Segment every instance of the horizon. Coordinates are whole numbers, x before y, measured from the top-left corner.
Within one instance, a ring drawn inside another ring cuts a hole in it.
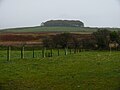
[[[5,30],[14,29],[18,29],[31,28],[41,27],[43,26],[39,26],[35,25],[37,26],[33,25],[35,26],[25,26],[13,27],[4,28],[0,28],[0,30]],[[116,28],[120,29],[120,27],[109,27],[105,26],[107,27],[104,27],[100,26],[102,27],[98,26],[99,27],[95,26],[89,26],[91,27],[87,26],[89,27],[83,26],[85,27],[77,27],[80,28],[99,28],[97,29],[101,28],[105,29],[106,28],[114,28],[118,29]],[[56,25],[56,27],[57,27],[57,26]]]

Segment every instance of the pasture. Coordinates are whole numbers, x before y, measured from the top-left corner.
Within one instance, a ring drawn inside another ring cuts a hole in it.
[[[33,57],[33,53],[32,49],[28,49],[28,51],[25,47],[24,55],[24,59],[21,59],[21,48],[17,49],[12,49],[12,51],[10,51],[10,61],[7,61],[7,49],[0,48],[0,90],[120,90],[120,51],[111,51],[113,52],[105,51],[86,51],[80,52],[75,54],[73,50],[71,54],[70,54],[69,50],[67,55],[65,55],[65,50],[60,50],[59,57],[58,54],[58,50],[53,50],[53,56],[51,57],[47,57],[43,58],[41,48],[37,48],[34,52],[34,59]],[[16,43],[17,46],[23,42],[30,43],[36,44],[34,43],[39,42],[43,41],[41,39],[46,37],[47,36],[55,35],[62,32],[69,32],[77,34],[82,34],[78,37],[81,38],[85,37],[90,37],[89,34],[90,34],[98,29],[99,28],[91,28],[63,27],[31,27],[27,28],[20,28],[1,30],[0,33],[0,44],[4,46],[13,45]],[[120,29],[114,28],[108,28],[108,30],[118,31]],[[51,50],[47,50],[48,53]]]
[[[43,27],[37,26],[35,27],[28,27],[18,28],[14,28],[8,29],[0,30],[0,33],[8,33],[9,32],[14,33],[17,32],[15,33],[25,32],[23,33],[28,32],[75,32],[83,34],[91,34],[91,33],[96,31],[101,28],[98,28],[94,27],[96,28],[88,27]],[[112,31],[119,31],[120,29],[120,28],[104,28],[109,30]]]
[[[8,32],[87,32],[85,33],[89,32],[87,33],[91,32],[96,31],[96,29],[88,28],[72,27],[43,27],[37,26],[39,27],[34,27],[20,28],[16,28],[3,30],[1,31],[2,33],[5,32],[5,33]]]
[[[48,57],[42,58],[41,55],[41,51],[37,50],[36,52],[35,50],[35,58],[32,58],[32,51],[25,51],[25,57],[24,59],[20,59],[20,51],[11,51],[11,57],[12,57],[11,61],[6,61],[6,51],[2,50],[4,51],[0,51],[0,90],[120,90],[120,53],[119,51],[115,52],[101,51],[89,51],[81,52],[76,54],[72,54],[64,55],[64,51],[62,50],[60,56],[57,56],[56,51],[53,51],[54,53],[53,57]]]

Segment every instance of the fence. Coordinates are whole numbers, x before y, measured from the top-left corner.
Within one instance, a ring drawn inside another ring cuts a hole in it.
[[[51,49],[46,48],[42,48],[38,49],[37,47],[37,49],[33,47],[32,46],[29,50],[25,49],[28,48],[23,46],[22,47],[14,49],[11,49],[14,47],[9,46],[7,47],[3,50],[2,48],[0,51],[0,58],[7,59],[5,60],[10,61],[12,59],[20,59],[35,58],[43,58],[47,57],[60,56],[71,54],[75,54],[80,52],[83,50],[81,49],[69,49],[67,48],[63,49],[57,48],[59,49],[53,49],[49,48]]]

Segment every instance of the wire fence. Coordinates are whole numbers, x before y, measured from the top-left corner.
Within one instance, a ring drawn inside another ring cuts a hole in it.
[[[25,46],[20,47],[16,47],[6,46],[8,47],[1,48],[0,51],[0,59],[3,59],[9,61],[13,59],[38,59],[48,57],[63,56],[64,55],[65,56],[66,55],[79,53],[80,52],[84,50],[81,49],[73,49],[67,48],[61,49],[57,48],[59,49],[45,48],[46,47],[40,48],[32,47],[28,49],[28,47],[23,47]]]

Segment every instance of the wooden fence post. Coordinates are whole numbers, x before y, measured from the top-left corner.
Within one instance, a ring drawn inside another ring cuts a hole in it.
[[[77,53],[79,53],[79,49],[77,47]]]
[[[45,58],[45,54],[46,48],[43,48],[42,51],[42,57]]]
[[[70,48],[70,54],[72,54],[72,50]]]
[[[79,52],[80,54],[81,50],[79,47]]]
[[[67,55],[67,48],[65,48],[65,55]]]
[[[58,50],[58,57],[60,55],[59,48]]]
[[[76,54],[76,47],[74,50],[74,54]]]
[[[34,55],[35,51],[34,53],[34,47],[33,49],[33,58],[35,58],[35,53]]]
[[[50,52],[50,57],[54,56],[53,55],[53,51],[51,47]]]
[[[7,51],[7,61],[10,61],[10,52],[11,48],[12,47],[8,46]]]
[[[21,59],[24,59],[24,45],[21,49]]]

